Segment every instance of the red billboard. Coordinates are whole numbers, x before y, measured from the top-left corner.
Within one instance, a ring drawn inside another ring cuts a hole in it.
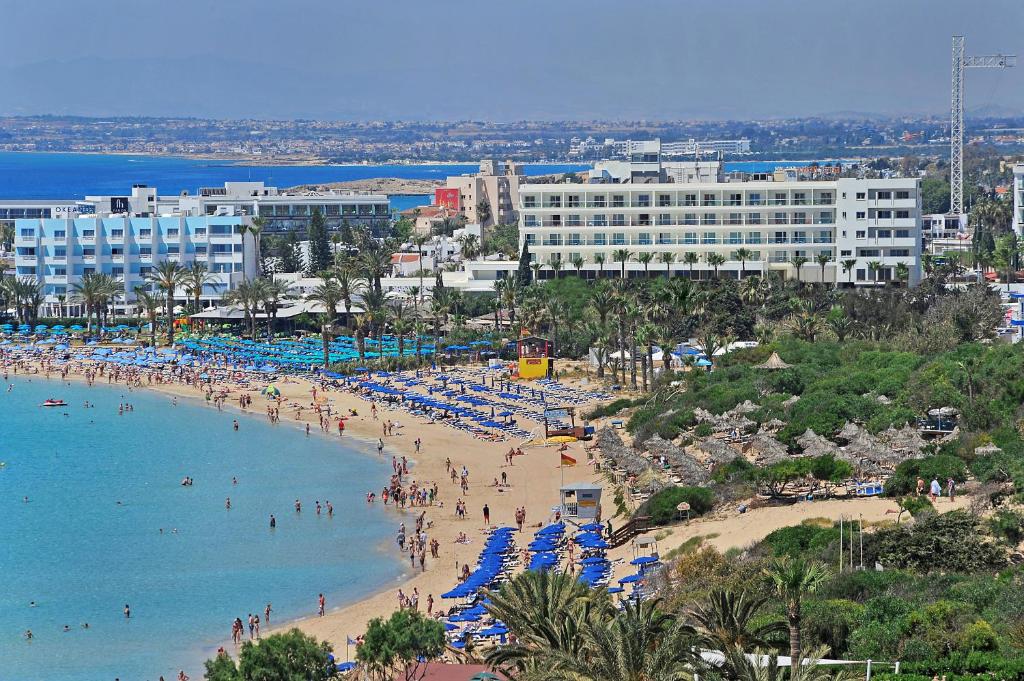
[[[446,208],[455,211],[460,210],[460,196],[459,189],[455,188],[436,188],[434,202],[436,206]]]

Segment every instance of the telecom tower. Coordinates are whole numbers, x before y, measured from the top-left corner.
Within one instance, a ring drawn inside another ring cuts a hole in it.
[[[963,173],[964,99],[964,68],[1008,68],[1016,65],[1016,55],[1004,55],[1000,54],[972,57],[964,56],[964,36],[952,36],[952,101],[950,174],[951,196],[950,214],[958,216],[963,214]]]

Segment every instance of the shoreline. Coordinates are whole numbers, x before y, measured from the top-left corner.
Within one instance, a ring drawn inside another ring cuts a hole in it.
[[[480,510],[485,503],[490,507],[492,526],[513,525],[515,508],[527,507],[527,521],[518,543],[524,547],[532,537],[532,530],[550,520],[562,478],[556,447],[529,447],[510,467],[504,464],[504,454],[515,441],[488,442],[437,423],[427,423],[401,410],[391,411],[379,404],[379,421],[371,418],[369,402],[352,393],[332,390],[327,393],[334,414],[356,409],[360,415],[346,420],[344,439],[356,439],[352,446],[369,457],[373,450],[361,451],[381,437],[380,425],[388,418],[403,424],[396,434],[385,438],[384,456],[406,457],[410,465],[407,480],[439,484],[438,505],[400,509],[393,517],[396,531],[401,522],[411,531],[415,516],[424,512],[429,537],[441,543],[437,560],[427,556],[424,569],[404,567],[401,578],[357,601],[335,604],[328,602],[325,616],[318,617],[313,606],[308,614],[277,623],[263,630],[264,635],[296,628],[331,643],[339,660],[347,640],[363,634],[370,619],[388,616],[398,608],[397,589],[408,595],[418,590],[421,612],[429,595],[434,595],[434,612],[451,606],[439,596],[456,585],[462,564],[475,564],[486,533]],[[303,437],[303,423],[311,422],[310,435],[318,429],[317,414],[311,409],[303,409],[302,419],[295,419],[287,403],[308,404],[313,383],[303,378],[287,376],[273,382],[283,393],[279,425],[295,424],[298,437]],[[165,395],[200,401],[215,409],[199,387],[177,382],[156,384],[143,383],[130,389],[150,389]],[[606,482],[586,464],[587,456],[580,442],[572,444],[569,451],[581,464],[562,469],[565,482]],[[450,457],[454,467],[469,467],[469,493],[463,496],[446,474],[445,459]],[[238,649],[225,636],[220,643],[197,637],[197,648],[212,655],[220,645],[237,655]],[[58,370],[50,369],[50,379],[87,381],[79,370],[71,370],[65,379]],[[40,372],[29,375],[22,371],[11,376],[46,379],[46,371],[38,358],[30,364]],[[390,550],[386,540],[380,548],[389,559],[406,560],[392,543]],[[467,501],[467,518],[459,520],[453,511],[457,498]],[[387,485],[387,480],[369,482],[370,490],[354,490],[362,497]],[[489,482],[499,478],[504,471],[511,482],[509,488],[494,488]],[[228,400],[224,404],[242,416],[259,416],[257,409],[242,410]],[[413,440],[422,438],[423,449],[418,455]],[[469,543],[455,543],[460,533],[465,533]],[[97,376],[93,384],[105,384],[105,377]],[[107,384],[125,386],[124,380]],[[231,398],[242,392],[235,388]]]

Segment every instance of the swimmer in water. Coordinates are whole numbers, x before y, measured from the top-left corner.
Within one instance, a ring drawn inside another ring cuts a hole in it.
[[[231,501],[229,496],[226,500],[225,507],[228,510],[232,509],[231,508]]]
[[[233,430],[238,431],[239,429],[239,425],[237,420],[233,420]]]
[[[24,635],[26,639],[30,641],[33,639],[33,634],[32,632],[29,628],[25,633]]]

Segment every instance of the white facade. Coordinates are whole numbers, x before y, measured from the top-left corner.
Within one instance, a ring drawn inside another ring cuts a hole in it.
[[[1024,236],[1024,163],[1019,163],[1014,165],[1013,172],[1013,227],[1019,237]]]
[[[125,293],[114,305],[116,312],[123,312],[128,301],[134,300],[133,288],[146,285],[146,276],[156,264],[169,259],[187,266],[194,261],[206,263],[216,283],[205,288],[200,299],[206,302],[217,300],[244,280],[256,276],[255,241],[245,228],[250,219],[239,216],[147,217],[122,215],[92,216],[74,218],[15,219],[15,268],[17,276],[35,280],[43,285],[44,314],[59,315],[68,310],[74,298],[74,286],[89,272],[109,274],[123,283]],[[177,291],[178,300],[184,298],[184,291]]]
[[[596,182],[585,184],[528,184],[520,188],[520,247],[525,241],[534,260],[549,264],[560,259],[564,271],[574,271],[573,260],[582,257],[584,277],[619,276],[622,265],[614,259],[617,250],[631,253],[625,267],[630,276],[644,276],[645,266],[636,259],[645,252],[655,256],[646,271],[699,278],[713,277],[716,268],[707,259],[710,254],[722,255],[727,261],[716,269],[723,278],[777,271],[787,278],[797,278],[793,258],[807,258],[798,275],[807,281],[848,282],[867,286],[895,279],[897,264],[905,264],[909,271],[908,284],[915,285],[920,279],[921,219],[918,179],[849,179],[802,181],[669,181],[668,164],[656,174],[645,157],[638,171],[606,173]],[[699,258],[692,266],[683,261],[690,252]],[[659,260],[662,253],[670,254],[674,261],[667,265]],[[828,257],[823,271],[816,258]],[[856,261],[848,271],[842,261]],[[597,255],[604,258],[603,266],[594,262]]]

